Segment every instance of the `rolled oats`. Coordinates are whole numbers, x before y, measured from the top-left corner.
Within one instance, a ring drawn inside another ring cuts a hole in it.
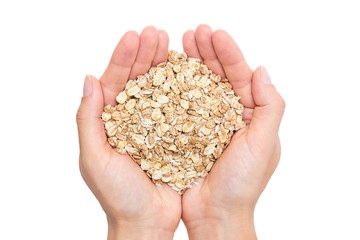
[[[129,80],[124,89],[116,98],[118,105],[114,106],[106,105],[102,116],[109,144],[120,154],[128,153],[140,166],[152,180],[156,184],[166,183],[181,194],[199,177],[206,177],[215,162],[229,143],[232,136],[235,131],[246,126],[242,118],[243,106],[239,101],[241,97],[235,96],[231,85],[228,81],[215,74],[197,59],[187,57],[185,53],[179,53],[175,51],[169,51],[168,61],[151,68],[146,74],[140,75],[134,80]]]

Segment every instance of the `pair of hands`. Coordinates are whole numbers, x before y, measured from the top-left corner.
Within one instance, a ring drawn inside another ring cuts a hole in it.
[[[213,32],[209,26],[201,25],[194,31],[187,31],[183,37],[183,47],[188,56],[201,59],[213,72],[229,79],[236,94],[242,97],[241,102],[245,107],[243,118],[249,124],[234,134],[229,145],[222,155],[215,163],[207,178],[197,180],[198,184],[189,189],[181,196],[165,184],[161,186],[154,185],[140,167],[126,154],[120,155],[108,145],[101,116],[104,105],[116,104],[115,97],[124,87],[128,79],[134,79],[137,75],[146,73],[149,68],[167,60],[169,38],[166,32],[152,27],[145,28],[140,35],[133,31],[127,32],[122,38],[115,49],[109,64],[99,82],[94,76],[86,76],[84,87],[84,94],[77,115],[80,146],[80,171],[86,183],[99,201],[107,216],[109,230],[108,239],[172,239],[181,218],[186,226],[190,239],[256,239],[253,216],[256,203],[279,162],[280,154],[280,145],[278,130],[285,106],[284,101],[275,89],[265,68],[260,67],[253,71],[248,66],[239,48],[227,32],[220,30]]]

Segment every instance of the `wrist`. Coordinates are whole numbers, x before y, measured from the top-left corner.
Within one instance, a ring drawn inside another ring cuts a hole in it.
[[[170,230],[151,226],[147,223],[143,223],[139,221],[116,221],[108,219],[108,240],[132,239],[133,240],[149,240],[147,239],[155,240],[159,239],[163,240],[172,239],[174,235],[174,232]]]
[[[238,211],[235,210],[229,214],[224,211],[219,211],[218,213],[214,211],[209,211],[204,214],[199,218],[191,221],[184,222],[187,228],[188,234],[190,240],[205,239],[215,239],[219,240],[224,239],[229,240],[233,239],[242,240],[253,240],[257,239],[255,230],[254,221],[254,208],[248,207],[250,208],[245,208]]]

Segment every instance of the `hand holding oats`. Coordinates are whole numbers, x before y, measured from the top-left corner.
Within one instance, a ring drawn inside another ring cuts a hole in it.
[[[245,61],[240,50],[230,36],[224,31],[213,32],[207,25],[200,25],[195,32],[189,31],[183,35],[184,53],[168,52],[168,38],[165,32],[148,27],[139,36],[134,32],[128,32],[120,41],[105,72],[99,81],[90,75],[85,79],[84,94],[77,116],[80,144],[80,169],[84,179],[99,201],[107,215],[109,226],[109,239],[170,239],[177,227],[181,216],[188,230],[190,239],[256,239],[253,218],[255,205],[276,167],[280,157],[280,146],[278,131],[285,103],[272,84],[265,68],[261,67],[252,72]]]
[[[220,157],[215,162],[208,176],[204,179],[198,179],[199,184],[194,186],[190,189],[186,190],[182,198],[182,217],[188,231],[190,239],[256,239],[253,216],[256,203],[260,195],[266,186],[279,161],[280,155],[280,143],[278,135],[278,131],[285,105],[284,101],[275,89],[265,68],[259,67],[253,72],[248,66],[238,46],[226,32],[221,30],[213,32],[210,27],[201,24],[195,32],[189,31],[184,34],[183,41],[184,49],[189,57],[200,58],[215,73],[227,78],[232,86],[236,95],[242,96],[240,102],[244,105],[243,118],[248,125],[234,134],[229,145]]]
[[[106,70],[99,81],[92,76],[88,76],[85,81],[83,98],[77,114],[77,118],[80,146],[80,170],[85,181],[99,201],[107,216],[109,227],[108,239],[171,239],[178,225],[181,214],[181,198],[179,194],[166,185],[159,187],[153,184],[140,167],[126,154],[118,154],[108,143],[101,117],[105,105],[116,105],[115,97],[123,90],[128,79],[134,79],[137,75],[146,73],[150,67],[167,60],[168,48],[168,37],[166,33],[153,27],[148,27],[139,35],[132,31],[125,34],[117,46]]]

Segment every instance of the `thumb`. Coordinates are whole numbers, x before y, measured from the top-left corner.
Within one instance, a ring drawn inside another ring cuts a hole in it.
[[[267,71],[264,67],[259,67],[253,72],[252,83],[252,93],[254,101],[256,106],[254,110],[252,119],[249,127],[251,131],[261,132],[263,134],[277,134],[284,111],[285,107],[285,103],[283,99],[277,91],[272,83],[269,75]]]
[[[96,152],[99,148],[99,146],[103,146],[107,142],[103,123],[101,119],[101,115],[103,110],[103,103],[104,105],[102,89],[99,81],[95,77],[91,76],[86,76],[84,84],[83,95],[80,106],[77,113],[76,117],[78,129],[79,138],[80,146],[80,152],[86,151],[86,152],[95,150]]]

